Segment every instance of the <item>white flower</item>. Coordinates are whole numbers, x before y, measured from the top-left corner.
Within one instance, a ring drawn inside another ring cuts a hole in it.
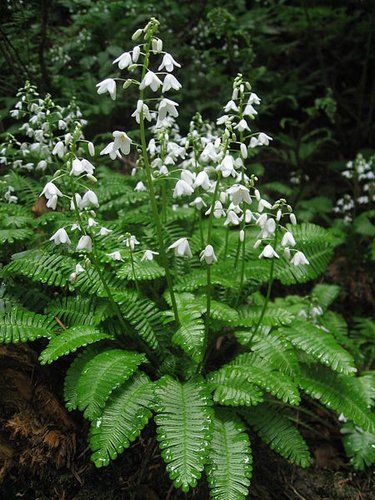
[[[96,85],[98,94],[103,94],[107,92],[109,93],[113,101],[114,100],[116,99],[116,84],[115,80],[111,78],[107,78]]]
[[[258,134],[258,144],[261,145],[269,145],[269,141],[271,141],[273,140],[272,137],[271,137],[266,134],[262,132]]]
[[[93,143],[92,142],[88,142],[88,149],[89,153],[92,157],[95,156],[95,148]]]
[[[201,187],[205,190],[207,191],[210,188],[211,184],[210,180],[207,174],[204,170],[203,170],[199,172],[194,182],[193,186],[194,188]]]
[[[162,92],[165,92],[170,90],[171,89],[178,90],[181,88],[181,84],[180,83],[172,74],[169,74],[165,76],[162,88]]]
[[[230,155],[226,155],[219,166],[215,167],[217,171],[221,171],[224,178],[231,176],[229,175],[235,176],[236,172],[234,168],[234,161],[232,156]]]
[[[90,175],[93,175],[95,168],[91,163],[91,162],[86,159],[82,159],[81,162],[81,164],[83,168],[84,172],[85,172]]]
[[[113,61],[113,65],[114,64],[118,63],[118,66],[121,70],[126,68],[132,64],[132,58],[130,53],[128,52],[124,52],[117,58]]]
[[[248,153],[247,146],[243,143],[241,143],[240,148],[241,155],[243,159],[246,159],[248,157]]]
[[[252,105],[253,104],[258,105],[260,104],[261,100],[256,94],[252,92],[250,95],[248,100],[248,104]]]
[[[276,229],[276,223],[274,219],[273,218],[269,218],[266,223],[264,227],[264,231],[269,234],[267,236],[274,233]]]
[[[234,112],[238,112],[238,108],[236,104],[233,100],[230,100],[223,108],[226,113],[230,112],[230,111]]]
[[[99,207],[99,204],[97,196],[93,191],[89,190],[85,192],[85,193],[80,204],[80,208],[85,208],[91,205],[96,206],[94,207]]]
[[[77,158],[75,158],[72,163],[72,169],[71,167],[70,175],[78,176],[82,174],[84,171],[83,165],[82,165],[81,161]]]
[[[57,230],[50,239],[50,241],[53,241],[56,245],[63,244],[71,244],[71,242],[67,233],[65,229],[63,228],[61,228]]]
[[[279,258],[279,256],[278,255],[270,244],[269,244],[265,246],[263,250],[259,256],[259,258],[272,258],[274,257]]]
[[[176,117],[178,116],[178,112],[176,108],[176,107],[180,105],[176,102],[172,100],[165,98],[163,98],[160,102],[158,109],[159,114],[159,118],[160,120],[164,120],[168,114],[171,116]]]
[[[63,142],[62,141],[58,141],[55,145],[52,152],[53,155],[56,155],[61,158],[64,156],[65,152],[65,147]]]
[[[240,230],[239,234],[239,238],[240,242],[243,242],[245,238],[245,234],[244,230]]]
[[[129,154],[132,141],[126,133],[122,131],[115,131],[113,132],[114,142],[114,149],[119,150],[125,155]]]
[[[257,114],[257,111],[255,109],[251,104],[247,104],[244,109],[243,114],[244,116],[248,116],[252,117]]]
[[[112,232],[113,231],[105,227],[101,227],[100,232],[99,230],[99,235],[102,236],[106,236]]]
[[[192,255],[188,241],[186,237],[182,237],[174,242],[173,244],[168,247],[168,250],[174,249],[176,257],[181,257],[185,256],[190,258],[193,256]]]
[[[181,180],[185,181],[189,186],[193,187],[194,182],[195,178],[195,174],[188,170],[184,169],[183,171],[182,169],[180,176]]]
[[[121,157],[120,153],[118,151],[114,146],[114,142],[110,142],[100,153],[100,155],[104,155],[108,154],[112,160],[114,160],[118,157]]]
[[[200,197],[198,197],[194,199],[189,205],[195,207],[199,210],[207,206],[203,199]]]
[[[209,265],[210,265],[216,262],[217,260],[213,247],[210,244],[205,247],[205,248],[200,254],[200,260],[203,261],[203,260]]]
[[[139,124],[140,122],[140,117],[143,110],[143,116],[145,120],[151,121],[151,114],[150,114],[148,106],[142,100],[138,100],[136,110],[133,112],[131,116],[135,118],[137,123]]]
[[[160,253],[149,250],[146,250],[144,253],[142,259],[141,257],[141,261],[152,261],[154,257],[154,255],[160,255],[158,254]]]
[[[136,185],[134,189],[136,192],[140,192],[147,191],[147,189],[143,182],[141,181],[139,181]]]
[[[71,201],[70,205],[70,209],[73,210],[75,209],[74,198],[79,209],[84,207],[81,207],[82,199],[81,195],[79,193],[75,193],[72,198]]]
[[[211,160],[216,162],[219,156],[217,150],[215,146],[212,142],[209,142],[205,147],[202,152],[200,156],[200,159],[205,162],[209,162]]]
[[[222,204],[220,201],[216,201],[214,207],[214,213],[213,213],[215,218],[221,218],[219,217],[225,216],[225,212],[223,209]],[[211,212],[211,206],[205,213],[205,215],[209,215]]]
[[[234,205],[239,205],[244,200],[247,204],[251,204],[252,202],[251,196],[250,196],[248,188],[242,185],[238,184],[231,186],[227,191],[227,193],[231,195],[231,199]]]
[[[290,220],[292,224],[293,225],[297,225],[297,221],[296,217],[292,212],[290,215]]]
[[[51,210],[55,210],[56,209],[58,200],[58,196],[56,195],[52,195],[48,200],[46,204],[47,207],[53,209]]]
[[[240,130],[238,131],[242,132],[246,130],[250,131],[250,129],[245,119],[241,119],[237,125],[233,128]]]
[[[301,265],[309,265],[309,261],[308,260],[303,253],[304,252],[298,251],[297,251],[294,255],[291,260],[291,263],[296,266]]]
[[[161,64],[158,69],[160,71],[161,71],[165,68],[167,72],[172,72],[175,66],[179,68],[182,66],[177,62],[174,59],[169,53],[165,53]]]
[[[282,239],[281,244],[283,247],[294,246],[296,245],[296,243],[292,233],[288,231],[284,234],[284,235]]]
[[[88,227],[93,227],[97,225],[98,223],[92,218],[88,218]]]
[[[133,251],[135,248],[135,246],[139,244],[139,242],[134,235],[131,235],[125,239],[124,242],[125,246],[129,248]]]
[[[178,180],[175,186],[173,193],[173,197],[175,198],[180,197],[184,195],[189,195],[193,194],[194,190],[186,181],[182,180]]]
[[[40,195],[38,196],[42,196],[43,195],[48,199],[52,198],[54,196],[62,196],[62,194],[60,190],[51,182],[48,182],[43,189]]]
[[[45,170],[47,166],[47,162],[44,160],[40,160],[42,161],[39,161],[36,167],[36,170],[39,170],[44,171]]]
[[[118,261],[123,261],[123,259],[120,252],[118,251],[114,251],[114,252],[107,254],[106,255],[113,260]]]
[[[76,264],[75,269],[76,274],[80,274],[80,273],[84,272],[84,269],[81,264],[77,263],[79,264]]]
[[[141,47],[138,45],[134,47],[132,53],[132,59],[134,63],[137,63],[141,50]]]
[[[78,242],[76,249],[77,250],[79,251],[86,250],[89,252],[93,251],[92,250],[92,241],[89,235],[83,235]]]
[[[269,209],[273,208],[272,207],[272,205],[267,201],[263,199],[260,199],[258,205],[258,211],[259,213],[263,212],[264,208]]]
[[[224,224],[226,226],[231,224],[232,225],[239,225],[242,219],[242,217],[238,217],[238,215],[232,210],[228,210],[227,214],[227,218]]]
[[[148,71],[141,82],[139,87],[141,91],[142,90],[149,86],[153,92],[157,91],[162,84],[162,82],[159,78],[154,72],[150,71]]]

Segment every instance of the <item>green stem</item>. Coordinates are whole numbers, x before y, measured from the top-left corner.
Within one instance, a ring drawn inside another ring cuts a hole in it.
[[[130,252],[131,264],[133,277],[138,294],[140,295],[140,291],[139,286],[136,275],[135,270],[134,262],[134,258],[132,250],[130,248]]]
[[[150,164],[148,158],[143,109],[140,114],[140,132],[142,153],[150,197],[151,208],[158,238],[160,258],[165,271],[166,279],[171,299],[175,320],[177,324],[179,322],[177,305],[174,292],[165,249],[162,227],[158,211]],[[145,46],[145,56],[141,80],[142,82],[148,67],[150,48],[150,41],[148,41]],[[140,98],[143,102],[144,96],[144,91],[140,90]]]
[[[237,300],[237,305],[239,303],[243,286],[244,281],[245,261],[245,237],[242,243],[242,257],[241,266],[240,279],[239,292]]]
[[[226,230],[225,239],[224,256],[224,260],[226,260],[227,256],[228,247],[229,235],[229,228],[227,225]]]

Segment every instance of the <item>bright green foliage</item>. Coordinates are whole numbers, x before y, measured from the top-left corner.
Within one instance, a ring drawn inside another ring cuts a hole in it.
[[[97,325],[105,318],[103,309],[96,310],[95,302],[91,299],[67,296],[57,300],[48,305],[44,313],[55,315],[67,326],[86,325]]]
[[[137,281],[145,281],[159,279],[165,275],[164,270],[155,260],[149,261],[144,261],[136,260],[134,263],[134,273],[131,262],[126,263],[121,266],[116,275],[122,279],[133,281],[135,279],[134,276],[135,274]]]
[[[233,415],[222,410],[216,410],[213,424],[213,435],[208,457],[208,462],[207,473],[211,498],[217,500],[239,500],[247,498],[252,472],[252,458],[249,438],[241,421]]]
[[[0,341],[6,343],[25,342],[29,340],[34,340],[41,337],[50,337],[57,325],[53,318],[34,313],[20,309],[14,308],[2,316],[0,314]]]
[[[343,442],[347,456],[350,458],[350,462],[356,470],[362,470],[375,464],[375,433],[372,433],[364,431],[360,428],[351,423],[347,423],[342,427],[341,431],[344,435]]]
[[[263,403],[262,405],[249,409],[244,414],[248,423],[257,433],[265,443],[269,445],[272,449],[291,462],[302,467],[307,467],[310,463],[310,456],[307,445],[299,432],[287,415],[276,408]]]
[[[194,305],[190,306],[186,305],[180,315],[180,326],[173,335],[172,340],[173,344],[180,346],[197,364],[201,361],[203,356],[204,340],[204,330],[205,332],[204,324],[201,318],[201,314]]]
[[[52,336],[46,349],[41,354],[39,359],[42,364],[51,363],[60,357],[76,351],[77,349],[101,340],[108,340],[112,338],[110,335],[91,326],[77,326],[64,330],[59,334]]]
[[[361,397],[358,384],[357,379],[346,375],[337,375],[325,369],[316,367],[304,367],[300,382],[301,388],[310,396],[321,401],[326,406],[345,416],[366,431],[375,433],[375,416],[369,412],[367,402]]]
[[[149,379],[144,373],[138,373],[115,391],[110,397],[101,416],[92,422],[89,439],[91,448],[93,452],[92,459],[96,466],[100,467],[108,465],[111,459],[115,459],[117,455],[121,453],[137,438],[141,431],[147,423],[152,414],[151,409],[153,403],[154,393],[153,383]]]
[[[0,244],[8,243],[11,244],[17,241],[27,240],[28,239],[32,236],[32,232],[31,229],[27,228],[9,228],[5,229],[0,229]]]
[[[180,488],[186,493],[190,487],[195,487],[202,473],[205,464],[212,432],[212,418],[211,399],[203,379],[194,379],[181,383],[167,376],[160,379],[156,388],[156,412],[155,421],[157,425],[157,436],[164,460],[167,465],[167,470],[171,479],[176,487]]]
[[[255,385],[251,383],[245,378],[241,372],[232,371],[228,377],[225,370],[210,373],[207,378],[209,385],[214,392],[213,395],[214,402],[227,406],[250,406],[258,404],[263,400],[263,395],[261,390]]]
[[[314,300],[316,300],[319,305],[325,310],[335,301],[338,296],[340,292],[340,287],[336,285],[321,284],[317,284],[313,289],[311,295]]]
[[[83,414],[89,421],[99,417],[104,406],[108,398],[113,391],[131,377],[141,363],[146,361],[145,355],[118,349],[107,349],[93,357],[84,367],[77,384],[77,396],[78,408],[85,413]]]
[[[280,334],[292,343],[296,347],[304,351],[321,363],[331,367],[332,369],[341,373],[351,374],[356,371],[354,361],[349,353],[339,346],[334,338],[329,333],[314,325],[305,321],[296,319],[289,325],[279,330]]]

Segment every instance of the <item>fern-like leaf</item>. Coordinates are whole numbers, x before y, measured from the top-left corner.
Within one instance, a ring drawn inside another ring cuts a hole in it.
[[[45,337],[50,337],[57,325],[52,317],[45,316],[27,311],[22,309],[13,308],[3,315],[0,315],[0,342],[9,343],[32,341],[38,338]]]
[[[249,406],[256,405],[263,401],[263,395],[261,390],[255,385],[244,379],[243,374],[239,372],[232,372],[230,378],[225,371],[218,371],[208,374],[207,378],[210,388],[214,391],[213,396],[214,401],[225,406]]]
[[[208,456],[207,477],[210,489],[210,497],[214,500],[241,500],[247,498],[250,481],[252,474],[252,458],[249,438],[241,421],[235,416],[226,411],[218,410],[215,414],[213,429],[213,436]]]
[[[195,487],[200,477],[204,467],[208,450],[208,444],[212,436],[211,427],[212,418],[211,399],[207,387],[202,379],[191,379],[183,384],[167,376],[160,379],[156,388],[156,412],[155,421],[157,425],[157,435],[163,458],[167,465],[167,471],[175,486],[185,492],[191,487]]]
[[[40,355],[39,359],[42,364],[51,363],[60,357],[64,356],[72,352],[74,352],[79,348],[103,340],[108,340],[114,338],[107,334],[91,326],[77,326],[62,331],[61,333],[52,337],[47,347]]]
[[[151,409],[154,397],[154,389],[153,384],[147,376],[141,372],[138,373],[115,391],[112,394],[108,400],[101,416],[92,422],[89,438],[90,446],[93,452],[91,458],[97,467],[107,466],[111,459],[115,459],[117,455],[123,452],[138,436],[147,423],[152,414]]]
[[[107,349],[94,357],[85,365],[77,384],[77,397],[78,407],[84,414],[87,419],[92,420],[99,417],[106,402],[111,393],[127,380],[131,377],[141,363],[146,361],[145,355],[118,349]]]
[[[344,434],[343,441],[346,454],[350,458],[350,462],[355,469],[362,470],[375,464],[375,434],[364,431],[350,422],[347,422],[340,431]]]

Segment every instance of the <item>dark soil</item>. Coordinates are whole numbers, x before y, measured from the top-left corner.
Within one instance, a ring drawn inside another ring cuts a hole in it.
[[[79,413],[69,414],[61,403],[63,377],[66,367],[63,362],[47,368],[38,367],[36,353],[28,346],[0,347],[0,366],[2,377],[0,384],[0,479],[2,483],[1,498],[8,499],[110,500],[115,499],[163,500],[184,498],[208,499],[208,491],[203,480],[200,487],[186,495],[176,491],[168,479],[155,442],[153,425],[149,425],[142,434],[141,438],[107,468],[97,470],[90,461],[90,454],[86,442],[88,428]],[[316,415],[303,432],[310,446],[314,459],[312,467],[306,470],[291,466],[262,443],[256,436],[252,436],[254,467],[250,498],[259,499],[306,499],[310,500],[331,499],[374,499],[374,478],[372,472],[356,473],[349,467],[342,449],[337,426],[329,413],[316,407],[312,407]]]

